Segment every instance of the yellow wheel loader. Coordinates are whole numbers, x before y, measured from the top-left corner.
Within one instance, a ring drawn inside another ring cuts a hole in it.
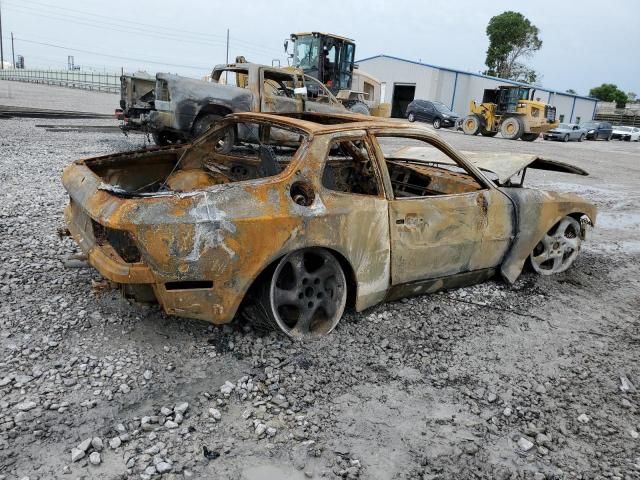
[[[557,127],[556,108],[538,100],[534,100],[535,90],[528,87],[516,86],[500,86],[496,89],[485,89],[482,104],[477,104],[474,100],[470,104],[470,114],[462,120],[462,130],[466,134],[472,135],[495,136],[499,131],[504,138],[515,140],[534,141],[540,134]]]

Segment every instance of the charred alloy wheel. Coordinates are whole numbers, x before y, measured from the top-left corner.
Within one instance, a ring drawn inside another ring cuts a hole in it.
[[[581,225],[577,220],[569,216],[567,216],[548,232],[536,246],[530,256],[530,260],[533,268],[537,273],[544,275],[550,275],[563,272],[569,268],[576,258],[579,252],[581,244]]]
[[[269,307],[274,321],[285,334],[293,338],[318,337],[329,333],[334,329],[343,314],[347,298],[347,287],[345,275],[339,262],[328,250],[316,248],[309,248],[290,253],[279,262],[272,276],[269,291]]]

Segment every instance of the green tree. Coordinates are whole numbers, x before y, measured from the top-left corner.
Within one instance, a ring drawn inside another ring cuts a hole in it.
[[[635,102],[637,99],[637,94],[634,92],[627,92],[627,95],[626,93],[629,102]]]
[[[538,77],[536,72],[519,61],[519,60],[530,57],[542,47],[542,41],[539,37],[539,29],[520,13],[511,11],[507,11],[499,15],[492,17],[489,22],[486,31],[489,41],[489,45],[485,63],[488,68],[485,74],[518,81],[535,82]]]
[[[614,84],[607,84],[605,83],[600,86],[592,88],[589,93],[589,96],[596,98],[599,100],[607,102],[616,102],[616,108],[624,108],[628,100],[627,95]]]

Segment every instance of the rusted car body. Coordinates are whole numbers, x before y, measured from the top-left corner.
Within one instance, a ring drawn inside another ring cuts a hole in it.
[[[388,299],[424,293],[483,280],[499,272],[509,283],[516,280],[529,257],[541,274],[562,271],[576,258],[586,223],[595,223],[596,207],[576,195],[525,188],[520,184],[528,167],[583,174],[581,169],[531,156],[495,157],[460,153],[427,129],[412,124],[355,115],[275,115],[255,113],[230,115],[191,145],[117,154],[76,161],[65,170],[62,181],[72,200],[64,213],[69,230],[92,264],[105,278],[123,286],[133,296],[156,299],[168,314],[202,319],[218,324],[231,321],[246,300],[255,296],[264,314],[292,337],[325,334],[337,324],[347,303],[360,311]],[[230,153],[221,153],[216,147],[227,129],[256,129],[254,142],[239,142]],[[277,130],[299,139],[297,148],[287,150],[268,138]],[[403,147],[404,141],[413,140],[423,146]],[[387,140],[395,152],[388,152]]]

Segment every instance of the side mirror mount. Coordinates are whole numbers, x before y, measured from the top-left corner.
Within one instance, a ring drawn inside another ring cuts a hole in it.
[[[304,87],[300,87],[294,88],[294,95],[297,96],[302,96],[306,97],[308,93],[306,86]]]

